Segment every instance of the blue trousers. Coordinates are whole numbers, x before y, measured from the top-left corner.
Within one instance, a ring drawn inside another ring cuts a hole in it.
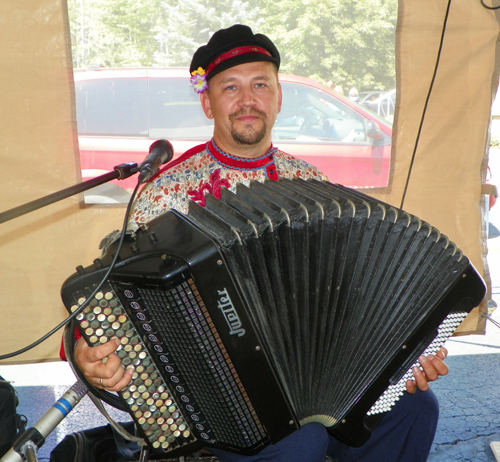
[[[404,394],[390,412],[386,414],[375,428],[368,442],[360,448],[350,448],[329,435],[322,425],[314,423],[306,425],[276,444],[268,446],[262,450],[259,454],[251,456],[243,456],[216,449],[209,449],[222,462],[325,462],[326,455],[339,462],[425,462],[429,454],[436,430],[439,411],[438,402],[433,392],[430,390],[426,392],[417,391],[414,395]]]

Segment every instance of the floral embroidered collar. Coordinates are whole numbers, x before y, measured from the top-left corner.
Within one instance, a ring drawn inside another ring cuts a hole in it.
[[[265,169],[267,177],[277,180],[277,175],[274,160],[274,156],[278,148],[271,146],[269,150],[264,155],[257,158],[245,158],[233,156],[226,153],[219,148],[212,139],[207,145],[207,150],[216,162],[225,167],[245,171]]]

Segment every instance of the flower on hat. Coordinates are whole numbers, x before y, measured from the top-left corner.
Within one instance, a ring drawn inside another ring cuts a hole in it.
[[[197,67],[199,68],[191,73],[190,81],[195,91],[199,94],[203,93],[204,91],[208,89],[208,86],[206,78],[206,74],[205,70],[201,67]]]

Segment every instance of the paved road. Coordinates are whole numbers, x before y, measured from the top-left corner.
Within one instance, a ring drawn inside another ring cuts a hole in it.
[[[453,338],[447,343],[451,354],[447,361],[450,367],[450,374],[433,384],[433,388],[440,400],[441,416],[435,442],[429,460],[433,462],[447,462],[464,461],[480,462],[484,461],[495,462],[496,460],[490,448],[490,441],[500,441],[500,329],[488,321],[486,336],[470,336]],[[493,300],[500,306],[500,237],[488,240],[488,260],[492,282]],[[491,149],[489,163],[494,179],[500,186],[500,149]],[[500,202],[490,212],[489,221],[500,230]],[[500,307],[492,315],[494,320],[500,321]]]

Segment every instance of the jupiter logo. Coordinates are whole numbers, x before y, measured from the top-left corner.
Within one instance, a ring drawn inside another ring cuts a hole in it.
[[[238,337],[244,336],[246,332],[242,327],[241,321],[235,309],[228,293],[226,289],[222,290],[217,290],[219,296],[218,307],[223,314],[229,327],[229,331],[230,335],[238,335]]]

